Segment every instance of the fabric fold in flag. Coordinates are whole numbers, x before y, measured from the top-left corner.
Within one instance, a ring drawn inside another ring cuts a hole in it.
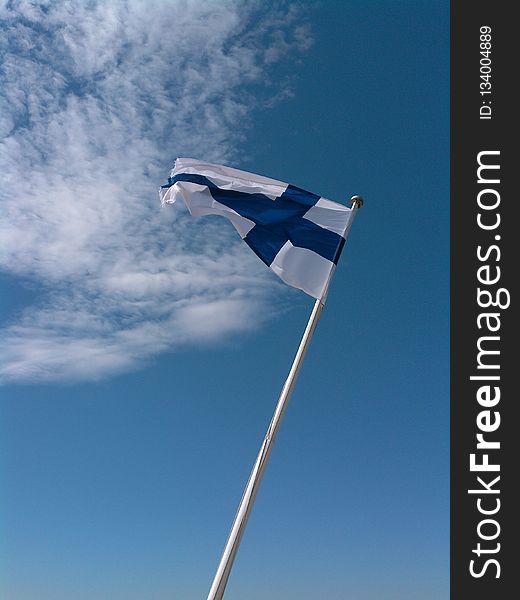
[[[325,297],[328,285],[342,250],[348,231],[352,213],[351,209],[289,184],[229,167],[217,165],[189,158],[177,158],[167,184],[160,189],[161,203],[174,203],[181,197],[193,217],[215,214],[226,217],[257,256],[286,283],[302,290],[315,298],[321,299]]]

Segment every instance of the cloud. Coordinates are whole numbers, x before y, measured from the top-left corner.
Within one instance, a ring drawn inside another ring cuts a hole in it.
[[[288,94],[286,90],[269,81],[270,65],[307,49],[310,38],[297,8],[280,2],[275,7],[244,1],[201,2],[197,0],[78,2],[6,2],[1,7],[3,83],[0,93],[0,202],[0,268],[11,277],[38,282],[38,299],[8,318],[1,333],[0,374],[2,381],[90,380],[142,366],[149,358],[176,345],[216,339],[238,331],[247,331],[268,317],[263,298],[279,285],[225,222],[208,219],[194,222],[178,207],[160,209],[156,189],[166,179],[174,156],[191,156],[236,165],[254,110]]]

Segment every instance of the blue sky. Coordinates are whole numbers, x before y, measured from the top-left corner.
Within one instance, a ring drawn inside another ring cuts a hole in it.
[[[1,107],[0,329],[2,595],[10,600],[194,599],[206,596],[243,488],[310,312],[312,299],[282,284],[251,252],[224,219],[191,220],[181,207],[159,208],[157,192],[177,156],[190,156],[227,164],[289,182],[340,202],[360,193],[366,201],[355,222],[280,433],[225,595],[229,599],[431,600],[449,596],[449,510],[448,418],[449,400],[449,5],[444,2],[358,2],[284,3],[151,1],[153,2],[6,2],[0,9],[3,29]]]

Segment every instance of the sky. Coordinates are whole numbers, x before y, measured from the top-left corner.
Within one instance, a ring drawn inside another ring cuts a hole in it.
[[[417,0],[289,2],[137,0],[29,2],[1,1],[0,181],[0,595],[7,600],[193,600],[206,597],[238,503],[314,302],[302,292],[284,285],[245,245],[228,222],[215,216],[192,220],[181,205],[160,208],[157,188],[165,182],[176,156],[187,156],[228,165],[285,181],[342,203],[357,193],[364,197],[334,277],[327,302],[290,403],[228,585],[225,599],[438,600],[449,593],[449,3]]]

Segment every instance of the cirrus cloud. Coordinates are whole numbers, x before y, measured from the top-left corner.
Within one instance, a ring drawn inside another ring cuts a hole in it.
[[[275,7],[235,0],[216,2],[152,0],[147,2],[114,0],[107,2],[6,2],[0,9],[4,37],[1,42],[3,87],[0,96],[1,169],[0,268],[11,277],[38,282],[37,301],[7,319],[1,332],[0,373],[3,381],[90,380],[141,366],[145,360],[176,345],[212,339],[249,329],[267,317],[261,297],[278,284],[227,226],[209,219],[194,223],[181,210],[159,209],[156,188],[167,175],[172,158],[180,154],[223,163],[236,161],[254,109],[288,93],[282,86],[265,86],[272,63],[305,50],[310,42],[305,26],[295,6],[279,4]]]

